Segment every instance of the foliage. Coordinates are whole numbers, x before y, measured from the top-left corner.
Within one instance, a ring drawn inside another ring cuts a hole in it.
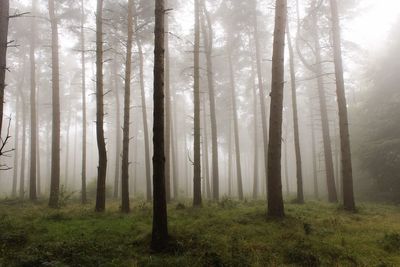
[[[105,214],[96,214],[91,205],[70,204],[57,210],[48,209],[45,202],[36,204],[1,202],[0,208],[0,266],[203,266],[274,266],[279,265],[314,266],[400,266],[399,243],[400,221],[400,207],[381,205],[360,205],[360,211],[356,214],[349,214],[332,205],[317,203],[298,205],[287,203],[287,218],[280,220],[270,220],[265,217],[265,201],[256,201],[244,203],[225,200],[236,204],[223,206],[210,202],[205,204],[202,209],[187,207],[183,209],[177,209],[178,203],[172,203],[169,207],[169,225],[171,238],[170,249],[163,254],[153,254],[149,248],[152,218],[150,205],[141,202],[135,203],[131,214],[125,215],[119,213],[119,203],[111,203]]]

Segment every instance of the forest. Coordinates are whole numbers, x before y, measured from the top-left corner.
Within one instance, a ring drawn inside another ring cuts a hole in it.
[[[385,266],[400,266],[400,2],[396,0],[80,0],[0,0],[0,267],[39,266]]]

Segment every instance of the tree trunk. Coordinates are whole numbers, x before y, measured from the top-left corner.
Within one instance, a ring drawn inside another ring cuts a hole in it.
[[[122,189],[121,193],[122,201],[121,208],[122,212],[126,213],[130,213],[129,192],[129,161],[130,121],[130,105],[131,75],[132,53],[133,24],[133,0],[128,0],[128,17],[127,21],[128,25],[128,31],[126,59],[125,71],[124,104],[124,110],[123,133],[123,138],[122,161],[122,171],[121,181]]]
[[[253,99],[253,104],[254,126],[254,146],[253,177],[253,199],[257,199],[258,197],[259,185],[259,168],[258,149],[259,145],[258,142],[258,121],[257,96],[257,92],[255,83],[255,79],[254,60],[252,56],[252,67],[251,82],[250,86],[252,87]]]
[[[120,168],[121,146],[121,123],[120,102],[119,85],[118,81],[119,77],[117,69],[117,59],[115,55],[113,64],[114,80],[114,88],[116,104],[116,117],[115,135],[116,137],[115,142],[116,140],[115,147],[115,162],[114,185],[113,199],[118,199],[119,195],[120,187],[119,183],[120,177]]]
[[[232,181],[233,171],[232,173],[233,165],[233,155],[232,128],[232,121],[230,117],[229,119],[229,126],[228,135],[229,133],[228,142],[229,146],[228,151],[229,156],[228,159],[228,196],[231,197],[232,197]]]
[[[18,86],[18,91],[16,97],[16,104],[15,108],[16,112],[15,125],[15,133],[14,137],[15,143],[14,147],[15,151],[14,158],[13,178],[12,189],[12,197],[16,197],[17,195],[18,172],[18,162],[19,142],[19,131],[20,111],[20,107],[19,109],[20,103],[20,97],[19,95],[22,90],[24,79],[25,74],[22,79],[20,79]]]
[[[200,124],[200,63],[199,59],[200,47],[200,35],[199,2],[198,0],[194,0],[195,10],[194,14],[195,20],[195,27],[194,56],[194,148],[194,168],[193,189],[194,191],[193,206],[201,206],[202,201],[201,196],[201,150],[200,146],[201,141]]]
[[[232,105],[232,109],[234,128],[235,149],[236,159],[236,171],[238,192],[239,200],[243,200],[243,194],[242,175],[241,164],[240,147],[239,128],[238,121],[236,93],[236,86],[234,77],[234,73],[232,59],[232,53],[231,49],[232,44],[231,39],[228,45],[228,60],[230,76],[231,97]]]
[[[286,189],[286,195],[287,197],[290,196],[290,187],[289,180],[288,163],[288,154],[287,143],[288,137],[287,139],[288,132],[287,125],[286,127],[285,133],[284,146],[284,171],[285,175]]]
[[[25,163],[27,159],[26,158],[26,123],[26,105],[23,91],[22,86],[21,86],[18,91],[22,106],[22,142],[21,146],[22,146],[20,174],[20,182],[19,195],[20,199],[24,199],[25,193]],[[25,68],[25,64],[24,62],[23,68]],[[20,83],[23,84],[23,82]]]
[[[168,243],[167,203],[166,202],[165,173],[164,134],[164,63],[164,49],[165,39],[164,17],[165,9],[164,0],[155,0],[155,23],[154,66],[154,89],[153,102],[154,100],[153,139],[154,152],[153,161],[153,222],[151,248],[156,251],[162,251],[167,247]]]
[[[58,24],[57,19],[55,13],[54,0],[49,0],[49,13],[51,25],[52,41],[52,140],[51,163],[51,179],[50,192],[49,207],[54,208],[58,208],[59,196],[60,172],[60,98],[59,75],[59,57]]]
[[[268,152],[268,215],[272,217],[284,217],[284,209],[282,193],[281,168],[282,125],[283,101],[284,75],[284,63],[285,41],[285,33],[287,14],[287,0],[277,0],[275,7],[275,23],[273,49],[272,66],[271,104],[270,129],[270,134]]]
[[[30,136],[31,141],[30,148],[31,161],[30,168],[30,178],[29,197],[31,201],[36,201],[37,197],[37,188],[36,179],[37,171],[36,173],[37,163],[37,151],[36,153],[37,145],[37,132],[36,99],[36,62],[35,58],[36,36],[36,19],[35,19],[37,0],[32,0],[32,13],[30,33],[31,34],[30,39],[30,121],[31,119]]]
[[[204,167],[203,170],[204,170],[205,188],[206,195],[208,199],[211,199],[210,177],[209,173],[210,173],[209,169],[208,144],[208,136],[207,121],[207,117],[206,100],[204,96],[203,101],[203,129],[204,133],[203,138],[203,152],[202,150],[203,156]]]
[[[299,126],[297,104],[297,95],[296,76],[294,62],[294,50],[292,44],[290,32],[290,26],[287,22],[287,38],[289,51],[290,71],[291,82],[292,98],[293,123],[294,137],[295,150],[296,162],[296,167],[297,189],[297,198],[296,202],[301,204],[304,203],[303,183],[301,154],[300,145]]]
[[[355,205],[353,187],[353,180],[352,169],[351,152],[348,121],[347,107],[343,71],[342,55],[341,46],[341,38],[339,17],[337,4],[336,0],[330,0],[332,23],[334,57],[336,80],[336,90],[339,114],[339,123],[341,146],[341,153],[343,188],[343,202],[345,210],[354,211],[356,209]]]
[[[141,41],[138,36],[136,39],[138,49],[139,59],[139,68],[140,88],[141,94],[142,116],[144,136],[145,160],[146,184],[146,198],[149,203],[152,197],[151,178],[150,150],[149,129],[148,130],[147,112],[146,99],[144,81],[144,58],[143,54]],[[138,28],[137,20],[135,20],[135,28]]]
[[[106,192],[106,180],[107,160],[107,156],[104,133],[104,105],[103,100],[104,96],[103,89],[103,24],[102,20],[103,8],[103,0],[97,0],[96,27],[96,124],[97,144],[99,156],[97,184],[96,206],[95,209],[98,212],[105,212]]]
[[[4,99],[4,93],[6,85],[5,82],[6,71],[7,65],[6,66],[8,40],[7,39],[8,35],[9,13],[9,0],[2,0],[0,3],[0,137],[2,132],[3,113]]]
[[[313,171],[314,191],[314,196],[316,199],[320,199],[319,198],[318,177],[316,159],[317,158],[316,151],[316,146],[315,133],[314,118],[313,116],[312,103],[310,99],[310,107],[311,127],[311,136],[312,142],[311,146],[312,150],[312,159]]]
[[[81,30],[80,34],[81,44],[81,60],[82,96],[82,158],[81,181],[81,201],[83,205],[87,202],[86,185],[86,162],[87,146],[86,141],[87,131],[86,98],[86,66],[85,61],[86,63],[85,56],[85,38],[84,27],[85,17],[84,0],[81,0]]]
[[[213,200],[218,201],[219,199],[219,182],[218,149],[218,135],[216,113],[215,87],[214,82],[214,71],[212,58],[213,48],[213,29],[211,19],[205,5],[205,1],[203,0],[203,8],[205,16],[207,21],[208,31],[207,31],[204,19],[203,22],[203,34],[205,50],[206,60],[207,73],[208,89],[210,109],[211,130],[212,160],[212,188]]]
[[[70,99],[68,99],[68,113],[67,124],[66,143],[66,153],[65,164],[65,168],[64,187],[66,191],[68,187],[69,177],[69,158],[70,150],[69,152],[70,141],[70,137],[71,119],[71,108]],[[71,97],[72,92],[70,91],[69,97]]]

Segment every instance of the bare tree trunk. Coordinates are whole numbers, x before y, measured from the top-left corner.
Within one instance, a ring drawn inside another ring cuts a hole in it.
[[[232,109],[234,128],[235,149],[236,159],[236,171],[238,191],[239,200],[243,200],[243,194],[242,175],[241,164],[240,147],[239,128],[238,121],[236,93],[236,87],[235,83],[233,66],[232,59],[232,53],[231,48],[232,44],[231,41],[228,45],[228,60],[230,76],[231,96],[232,105]]]
[[[232,183],[233,177],[232,179],[233,174],[232,171],[233,159],[233,155],[232,128],[232,121],[229,117],[229,128],[228,135],[229,133],[228,141],[229,145],[228,152],[229,155],[228,160],[228,194],[231,198],[232,196]]]
[[[87,148],[86,140],[87,132],[87,126],[86,103],[86,76],[85,43],[85,35],[84,31],[85,21],[85,15],[84,0],[81,0],[81,30],[80,34],[81,44],[81,73],[82,82],[81,80],[82,86],[82,158],[81,181],[81,201],[83,205],[87,202],[86,185],[86,166],[87,158],[86,160]]]
[[[25,74],[24,73],[22,79],[20,79],[18,86],[16,98],[16,104],[15,108],[16,112],[15,127],[15,143],[14,147],[15,151],[14,158],[13,181],[12,186],[12,197],[16,197],[17,195],[18,172],[18,162],[19,142],[19,131],[20,111],[20,107],[19,109],[20,103],[20,95],[22,91],[22,87],[24,82],[24,78]],[[21,104],[24,105],[24,103]]]
[[[26,105],[24,95],[22,88],[20,86],[19,95],[22,105],[22,149],[20,173],[20,180],[19,197],[24,200],[25,192],[25,164],[27,160],[26,157],[26,129],[27,125],[26,120]]]
[[[172,165],[171,165],[173,169],[172,171],[173,179],[173,190],[174,194],[173,195],[174,199],[177,199],[179,196],[179,168],[177,150],[178,152],[178,147],[176,135],[177,131],[176,130],[177,115],[176,114],[176,96],[175,89],[173,93],[174,97],[174,102],[173,113],[174,115],[172,120],[171,121],[171,147]]]
[[[8,35],[9,13],[9,0],[2,0],[0,3],[0,137],[1,133],[3,119],[4,93],[6,85],[5,82],[6,65],[7,51],[8,42],[7,39]]]
[[[153,159],[153,222],[151,248],[156,251],[162,251],[167,247],[168,243],[167,203],[166,202],[165,173],[164,136],[164,66],[164,54],[165,34],[164,21],[165,9],[164,0],[155,0],[155,27],[154,72],[154,93],[153,98],[154,102],[153,137],[154,154]]]
[[[195,10],[194,14],[195,20],[195,30],[194,53],[194,149],[194,168],[193,189],[194,191],[193,206],[201,206],[202,202],[201,195],[201,154],[200,141],[201,137],[200,128],[200,63],[199,59],[200,47],[200,33],[199,2],[198,0],[194,0]]]
[[[285,132],[284,149],[284,171],[285,175],[286,189],[286,196],[290,196],[290,187],[289,180],[288,163],[288,154],[287,143],[288,137],[287,139],[288,132],[287,125],[286,128]]]
[[[96,111],[96,124],[97,142],[99,157],[99,161],[97,182],[97,186],[96,205],[95,210],[98,212],[105,212],[106,192],[106,180],[107,160],[107,156],[104,133],[104,105],[103,101],[104,96],[103,89],[103,24],[102,20],[103,8],[103,0],[97,0],[96,27]]]
[[[204,0],[202,0],[203,8],[205,16],[207,21],[208,31],[207,31],[204,19],[203,20],[203,34],[205,50],[207,71],[208,89],[210,108],[211,131],[212,153],[212,188],[213,200],[218,201],[219,199],[219,182],[218,149],[218,135],[216,113],[215,87],[214,82],[214,71],[212,58],[213,48],[213,39],[214,37],[212,23],[210,16],[206,8]]]
[[[65,190],[67,190],[69,181],[69,158],[70,150],[69,152],[70,142],[71,115],[71,110],[70,99],[68,99],[68,112],[67,125],[66,144],[66,152],[65,165],[65,169],[64,186]],[[69,97],[71,97],[71,89]]]
[[[205,188],[206,195],[208,199],[211,199],[211,195],[210,178],[209,164],[208,149],[208,136],[207,117],[206,100],[204,96],[203,101],[203,129],[204,133],[203,138],[203,148],[204,150],[202,151],[203,155],[204,162],[204,166],[203,170],[204,170]]]
[[[304,202],[303,184],[302,165],[300,145],[299,126],[297,106],[297,95],[296,76],[294,62],[294,50],[292,44],[290,32],[290,27],[288,22],[287,24],[287,37],[289,52],[290,70],[292,97],[293,124],[294,136],[295,151],[296,161],[296,167],[297,189],[297,203],[303,204]]]
[[[319,199],[318,177],[317,171],[316,158],[316,148],[315,131],[314,120],[312,108],[312,103],[310,100],[310,109],[311,125],[311,129],[312,149],[312,159],[313,171],[314,191],[314,197],[317,199]]]
[[[284,209],[282,193],[281,168],[282,125],[283,101],[284,75],[284,63],[285,41],[285,33],[287,14],[287,0],[277,0],[275,7],[275,24],[273,50],[272,67],[271,103],[270,130],[270,134],[268,152],[268,216],[275,217],[284,217]]]
[[[54,0],[49,0],[48,4],[49,6],[49,13],[51,25],[52,39],[52,140],[51,163],[51,179],[50,192],[49,207],[54,208],[58,208],[59,195],[60,173],[60,99],[59,76],[59,56],[58,49],[59,51],[58,32],[58,24],[57,19],[55,13]]]
[[[338,9],[336,0],[330,0],[331,13],[332,19],[333,45],[334,51],[334,57],[336,80],[337,97],[339,114],[339,123],[341,146],[342,177],[343,181],[343,202],[345,210],[354,211],[356,209],[355,205],[353,187],[353,180],[352,169],[351,152],[349,132],[349,128],[346,98],[343,71],[340,25],[339,18]]]
[[[116,104],[116,120],[115,135],[116,137],[115,142],[116,140],[115,147],[115,162],[114,185],[114,190],[113,195],[114,199],[118,199],[119,195],[120,188],[119,184],[120,176],[120,168],[121,146],[121,121],[120,104],[119,85],[118,81],[119,77],[117,69],[117,59],[115,55],[113,64],[114,80],[114,88]]]
[[[144,58],[142,49],[142,45],[141,41],[138,36],[136,39],[138,49],[139,59],[139,68],[140,88],[141,94],[142,116],[144,136],[145,160],[146,184],[146,198],[149,203],[152,197],[151,178],[150,150],[149,131],[148,127],[147,114],[146,98],[145,94],[144,77]],[[137,20],[135,20],[135,28],[138,28]]]
[[[122,166],[122,174],[121,178],[122,192],[122,201],[121,208],[122,212],[126,213],[130,213],[129,192],[129,143],[130,139],[129,135],[130,131],[130,105],[131,85],[131,75],[132,53],[133,26],[133,0],[128,0],[128,17],[127,21],[128,25],[126,61],[125,67],[124,108],[123,136]]]
[[[37,132],[36,144],[36,148],[37,154],[36,152],[37,160],[37,194],[39,198],[42,194],[42,186],[41,167],[41,163],[40,159],[41,155],[40,150],[40,123],[38,115],[39,101],[40,97],[39,92],[41,90],[37,89],[37,93],[36,110]]]

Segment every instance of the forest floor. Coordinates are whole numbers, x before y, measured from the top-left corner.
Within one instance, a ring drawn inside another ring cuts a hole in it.
[[[266,201],[239,202],[224,198],[219,204],[206,202],[202,208],[191,208],[188,201],[169,205],[169,228],[171,239],[170,249],[163,254],[154,254],[149,250],[152,216],[152,209],[150,205],[136,200],[130,215],[119,214],[119,203],[110,203],[105,214],[98,214],[93,211],[93,204],[82,206],[77,203],[69,203],[60,209],[50,210],[43,201],[36,204],[9,200],[0,201],[0,266],[192,266],[385,266],[400,266],[400,206],[369,204],[359,204],[357,214],[347,213],[335,205],[319,202],[309,202],[304,205],[286,203],[286,218],[282,220],[266,219]]]

